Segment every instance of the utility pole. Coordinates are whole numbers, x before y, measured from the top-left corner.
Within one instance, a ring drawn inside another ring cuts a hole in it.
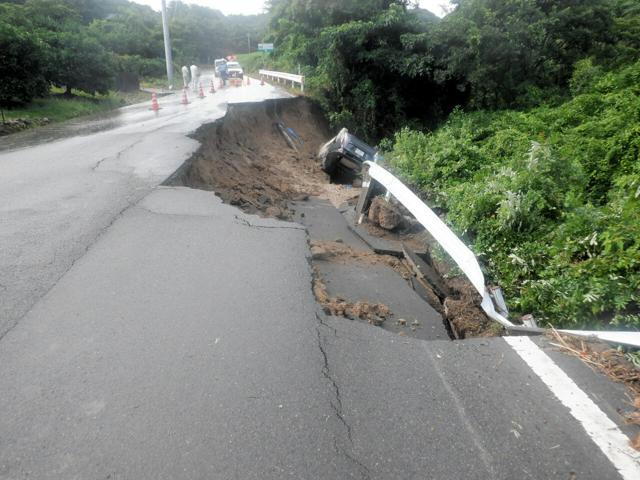
[[[248,43],[248,53],[251,53],[251,46],[250,37],[250,33],[247,33]]]
[[[166,0],[161,0],[163,30],[166,64],[167,76],[170,89],[173,89],[173,69],[172,60],[171,43],[169,31],[168,21],[166,7]]]

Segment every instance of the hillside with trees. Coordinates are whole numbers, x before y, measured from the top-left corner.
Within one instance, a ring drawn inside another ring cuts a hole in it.
[[[98,93],[104,94],[121,84],[118,80],[124,76],[145,77],[163,77],[165,70],[161,15],[149,7],[123,0],[15,0],[0,2],[0,78],[0,107],[7,108],[28,104],[32,99],[48,95],[52,87],[62,88],[69,96],[74,89],[92,95]],[[171,0],[168,5],[174,57],[174,69],[178,72],[181,65],[212,63],[214,58],[233,53],[247,51],[247,34],[260,41],[267,24],[266,15],[240,16],[226,16],[216,10]]]

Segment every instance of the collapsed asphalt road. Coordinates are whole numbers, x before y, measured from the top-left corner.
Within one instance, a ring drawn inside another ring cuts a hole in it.
[[[0,478],[262,478],[360,478],[364,479],[537,478],[620,478],[610,458],[515,351],[500,338],[450,341],[442,317],[419,298],[390,260],[375,257],[334,206],[352,197],[352,188],[332,186],[303,154],[314,151],[312,136],[300,134],[305,143],[287,166],[252,143],[250,128],[233,140],[246,148],[243,155],[227,162],[241,171],[225,186],[217,174],[228,166],[205,164],[222,158],[206,151],[225,139],[200,133],[204,147],[170,180],[173,185],[155,189],[123,213],[0,343]],[[578,364],[571,364],[572,377],[584,389],[597,395],[601,407],[612,419],[624,390]],[[372,326],[381,320],[352,310],[358,301],[379,302],[387,293],[392,331]],[[352,304],[351,314],[333,315],[334,310],[316,301],[313,284],[321,275],[329,297]],[[310,169],[324,184],[288,184],[282,197],[277,178],[296,179],[296,165]],[[212,179],[199,185],[211,192],[174,185],[196,165]],[[271,179],[260,195],[235,187],[240,180],[257,181],[260,177]],[[281,120],[301,133],[305,127],[291,119],[305,112],[275,110]],[[249,214],[223,202],[216,195],[249,211],[300,221],[285,221]],[[410,295],[421,306],[405,312],[398,311]],[[357,268],[368,253],[370,271]]]
[[[166,181],[165,185],[184,186],[215,191],[224,201],[247,212],[283,219],[293,219],[307,228],[311,242],[314,274],[314,292],[327,313],[365,321],[393,332],[425,339],[439,339],[494,335],[499,333],[479,307],[480,298],[466,278],[459,276],[449,280],[440,275],[435,286],[419,282],[408,262],[379,252],[398,250],[399,233],[391,233],[368,222],[356,229],[350,220],[360,189],[334,181],[321,170],[317,158],[318,147],[331,136],[326,120],[317,106],[304,97],[233,105],[225,117],[201,129],[196,136],[202,141],[201,149]],[[402,236],[402,244],[426,253],[428,233],[414,224],[408,228],[413,232]],[[448,284],[446,294],[436,295]],[[428,264],[434,261],[425,253]]]

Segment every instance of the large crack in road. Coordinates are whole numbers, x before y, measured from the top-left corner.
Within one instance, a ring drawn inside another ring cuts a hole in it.
[[[230,105],[226,116],[200,129],[195,135],[202,145],[194,155],[166,181],[166,185],[212,190],[226,202],[248,213],[296,221],[307,229],[312,243],[312,259],[317,299],[325,308],[326,313],[368,322],[393,332],[427,340],[469,336],[496,335],[496,331],[478,306],[480,299],[464,277],[435,279],[435,286],[415,277],[406,261],[378,253],[371,245],[371,237],[376,243],[405,244],[424,253],[426,260],[440,274],[452,270],[449,264],[433,261],[426,246],[430,238],[416,222],[404,222],[402,231],[390,232],[372,223],[353,229],[349,224],[349,218],[361,189],[350,184],[356,177],[332,179],[322,171],[316,158],[318,148],[332,135],[319,106],[305,97]],[[282,130],[292,132],[292,138],[300,139],[294,144],[282,134]],[[446,296],[438,293],[446,282],[449,286]]]

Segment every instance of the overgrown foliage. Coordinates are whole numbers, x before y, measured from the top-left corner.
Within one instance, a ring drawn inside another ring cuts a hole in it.
[[[445,212],[449,222],[473,247],[485,264],[490,277],[505,288],[512,310],[523,313],[532,313],[552,324],[588,326],[612,323],[640,328],[640,61],[607,73],[586,60],[578,63],[571,82],[575,96],[558,106],[543,106],[525,111],[506,110],[500,111],[454,112],[443,126],[431,134],[405,129],[397,133],[391,159],[394,166],[421,191],[430,204]]]
[[[389,135],[396,129],[409,123],[431,127],[443,119],[456,105],[473,108],[504,108],[525,107],[562,101],[575,62],[591,55],[603,65],[626,58],[628,62],[638,55],[638,5],[631,0],[454,0],[455,10],[441,20],[403,1],[362,0],[332,1],[272,0],[270,8],[271,20],[271,37],[276,43],[277,57],[291,70],[301,64],[317,97],[325,106],[333,123],[347,126],[368,139],[379,139]]]

